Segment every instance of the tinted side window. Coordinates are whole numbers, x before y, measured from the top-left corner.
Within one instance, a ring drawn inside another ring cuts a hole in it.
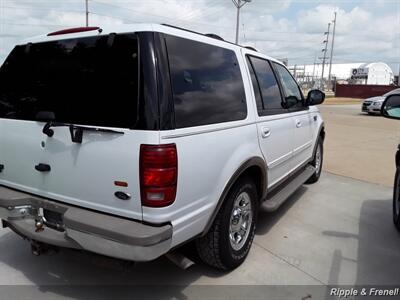
[[[186,39],[166,35],[166,42],[170,66],[171,80],[174,97],[175,115],[176,127],[179,128],[210,124],[245,119],[247,115],[247,108],[243,82],[240,70],[236,56],[234,52],[230,50]]]
[[[276,110],[280,110],[284,109],[278,84],[272,69],[268,61],[258,58],[254,57],[250,57],[251,65],[253,66],[257,79],[259,88],[260,88],[263,106],[263,110],[272,111]],[[253,81],[253,85],[256,95],[258,86],[254,86],[254,82]]]
[[[284,91],[285,97],[287,103],[289,108],[299,108],[303,107],[303,98],[301,94],[300,90],[296,82],[286,68],[279,64],[274,63],[275,68],[279,77]]]
[[[247,56],[247,62],[250,73],[251,78],[254,91],[255,99],[256,100],[257,110],[260,116],[260,112],[262,112],[264,108],[263,101],[261,94],[261,93],[257,78],[249,56]]]

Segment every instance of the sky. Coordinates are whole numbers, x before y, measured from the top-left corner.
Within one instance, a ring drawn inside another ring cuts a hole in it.
[[[287,58],[290,65],[312,64],[316,58],[322,57],[323,43],[329,22],[333,20],[334,12],[337,12],[336,30],[333,63],[374,62],[380,61],[388,63],[395,74],[399,74],[400,64],[400,0],[324,0],[253,0],[241,9],[239,44],[255,47],[261,52],[276,58]],[[231,0],[89,0],[89,24],[95,26],[141,22],[167,23],[204,33],[215,33],[229,41],[235,40],[236,9]],[[85,25],[85,0],[0,0],[0,64],[4,61],[14,45],[27,38],[65,28]]]

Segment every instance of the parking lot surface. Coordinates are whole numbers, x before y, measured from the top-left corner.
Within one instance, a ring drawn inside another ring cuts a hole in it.
[[[117,260],[106,260],[86,253],[64,250],[52,255],[33,256],[30,252],[29,244],[8,229],[0,229],[0,285],[28,285],[41,286],[36,292],[45,295],[51,294],[56,298],[85,298],[84,289],[72,295],[59,289],[59,285],[155,285],[174,285],[172,295],[184,298],[185,290],[188,286],[199,285],[382,285],[400,284],[400,236],[392,224],[391,205],[394,167],[393,158],[397,143],[400,139],[399,125],[394,121],[359,114],[357,106],[332,106],[320,107],[326,121],[327,137],[325,148],[325,170],[317,184],[302,187],[275,213],[260,213],[254,244],[245,263],[237,269],[228,273],[219,272],[198,263],[186,270],[182,270],[164,257],[152,262],[128,266]]]
[[[399,284],[400,250],[400,237],[393,226],[391,216],[391,203],[392,189],[385,187],[323,172],[320,183],[300,188],[276,213],[261,213],[254,243],[248,259],[236,270],[229,273],[217,272],[199,263],[183,271],[164,257],[149,263],[142,263],[120,269],[115,263],[110,264],[88,254],[65,250],[53,255],[31,256],[29,244],[7,229],[0,230],[0,282],[4,285],[46,285],[48,290],[50,285],[135,284],[169,284],[183,286],[198,284],[246,284],[269,285],[382,284]]]
[[[372,116],[361,112],[361,105],[323,105],[319,107],[324,119],[326,127],[326,137],[324,153],[325,155],[324,170],[337,174],[388,186],[393,186],[395,169],[394,158],[397,147],[400,141],[400,121],[396,120],[387,119],[380,116]]]

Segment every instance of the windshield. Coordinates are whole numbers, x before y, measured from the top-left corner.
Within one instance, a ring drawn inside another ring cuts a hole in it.
[[[24,120],[37,120],[37,112],[46,111],[53,112],[55,116],[55,121],[77,124],[111,127],[131,128],[136,124],[138,101],[138,42],[135,34],[112,34],[103,36],[69,39],[16,46],[0,69],[0,118],[4,118]]]

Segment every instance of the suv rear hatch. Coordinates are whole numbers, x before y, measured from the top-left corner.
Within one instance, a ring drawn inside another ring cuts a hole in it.
[[[140,144],[159,144],[159,133],[156,123],[146,119],[144,104],[139,51],[138,34],[131,34],[119,34],[99,35],[81,38],[70,38],[16,46],[0,69],[0,166],[0,184],[20,190],[70,204],[136,219],[143,219],[140,199],[139,162]],[[155,105],[147,102],[146,106]]]

